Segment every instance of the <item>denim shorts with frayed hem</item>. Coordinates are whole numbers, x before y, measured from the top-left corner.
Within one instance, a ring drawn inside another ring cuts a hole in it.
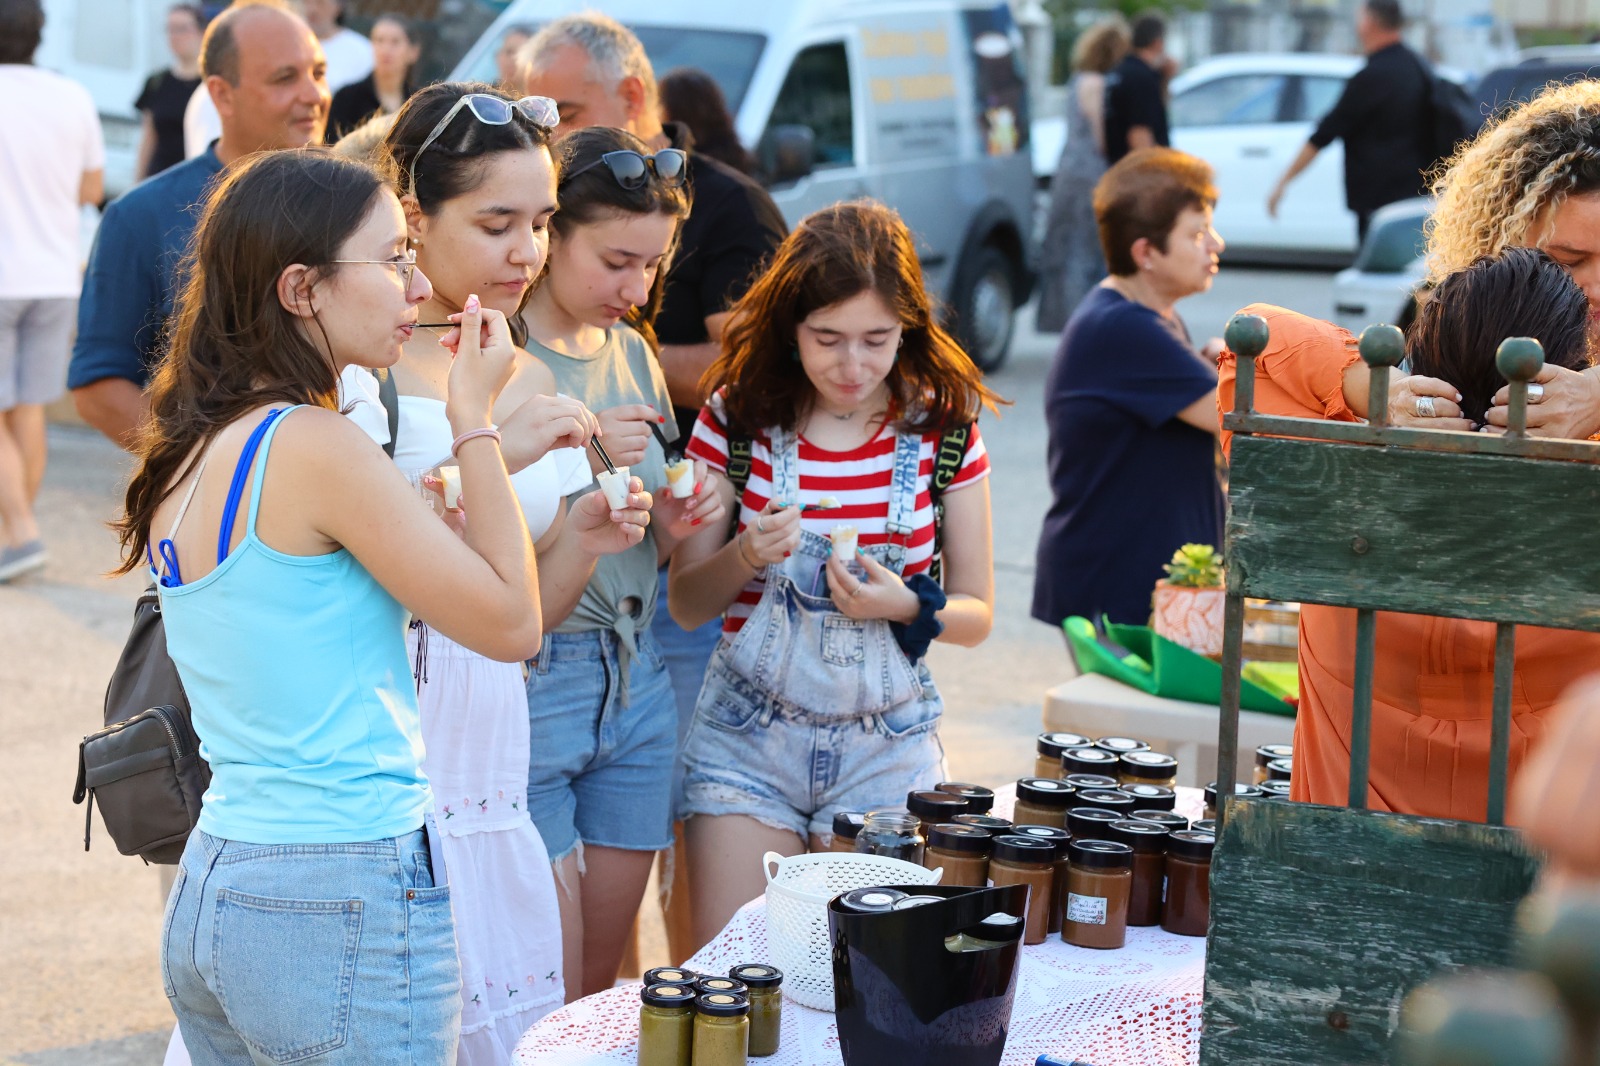
[[[444,1066],[455,1062],[460,1020],[460,974],[448,888],[434,883],[427,839],[421,830],[388,839],[336,844],[256,845],[214,837],[197,829],[190,835],[168,903],[163,934],[162,978],[194,1066],[272,1062],[341,1066],[374,1063]]]

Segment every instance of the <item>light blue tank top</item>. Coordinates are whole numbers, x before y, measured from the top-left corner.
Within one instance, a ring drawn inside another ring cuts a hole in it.
[[[418,708],[405,650],[406,612],[345,549],[310,558],[276,552],[257,538],[256,527],[268,451],[284,416],[270,416],[251,478],[246,534],[231,554],[226,546],[253,448],[245,448],[225,515],[217,568],[192,584],[160,588],[167,643],[191,703],[193,723],[213,774],[197,827],[213,836],[259,844],[348,843],[396,836],[420,828],[431,797],[421,769],[422,749]]]

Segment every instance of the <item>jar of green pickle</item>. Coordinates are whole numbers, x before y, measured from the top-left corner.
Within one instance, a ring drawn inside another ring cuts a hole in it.
[[[644,987],[641,996],[638,1066],[690,1066],[695,1016],[695,992],[690,986],[678,984],[658,984]]]
[[[697,1000],[693,1030],[692,1059],[694,1066],[747,1066],[750,1028],[750,1003],[745,995],[727,992],[713,992],[700,995]]]
[[[745,964],[731,968],[729,977],[747,985],[750,1010],[749,1048],[749,1057],[763,1057],[775,1054],[779,1050],[782,1009],[782,972],[774,967],[761,964]]]

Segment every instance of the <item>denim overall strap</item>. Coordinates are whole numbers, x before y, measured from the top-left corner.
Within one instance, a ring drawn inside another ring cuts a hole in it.
[[[914,532],[918,498],[918,486],[921,463],[922,437],[920,433],[902,430],[897,433],[887,522],[888,550],[882,555],[873,555],[881,564],[898,574],[903,573],[906,555]]]

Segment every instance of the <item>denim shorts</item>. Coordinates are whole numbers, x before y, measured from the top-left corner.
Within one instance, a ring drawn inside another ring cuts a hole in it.
[[[720,665],[721,653],[713,658],[684,753],[686,768],[682,815],[745,815],[776,828],[828,838],[836,811],[904,807],[908,791],[931,787],[943,778],[944,753],[936,732],[943,705],[925,664],[917,665],[923,696],[879,714],[845,718],[817,716],[764,692]]]
[[[460,976],[448,888],[434,883],[427,839],[421,830],[387,839],[341,844],[256,845],[223,839],[196,830],[190,835],[166,909],[162,953],[162,980],[194,1066],[261,1063],[334,1064],[399,1063],[438,1066],[455,1063],[460,1020]]]
[[[677,710],[671,681],[658,645],[646,630],[637,634],[638,657],[629,664],[627,704],[622,700],[620,642],[611,631],[547,634],[527,680],[530,725],[530,757],[527,809],[553,860],[559,861],[581,844],[626,850],[659,851],[671,846],[673,764],[676,756]]]

